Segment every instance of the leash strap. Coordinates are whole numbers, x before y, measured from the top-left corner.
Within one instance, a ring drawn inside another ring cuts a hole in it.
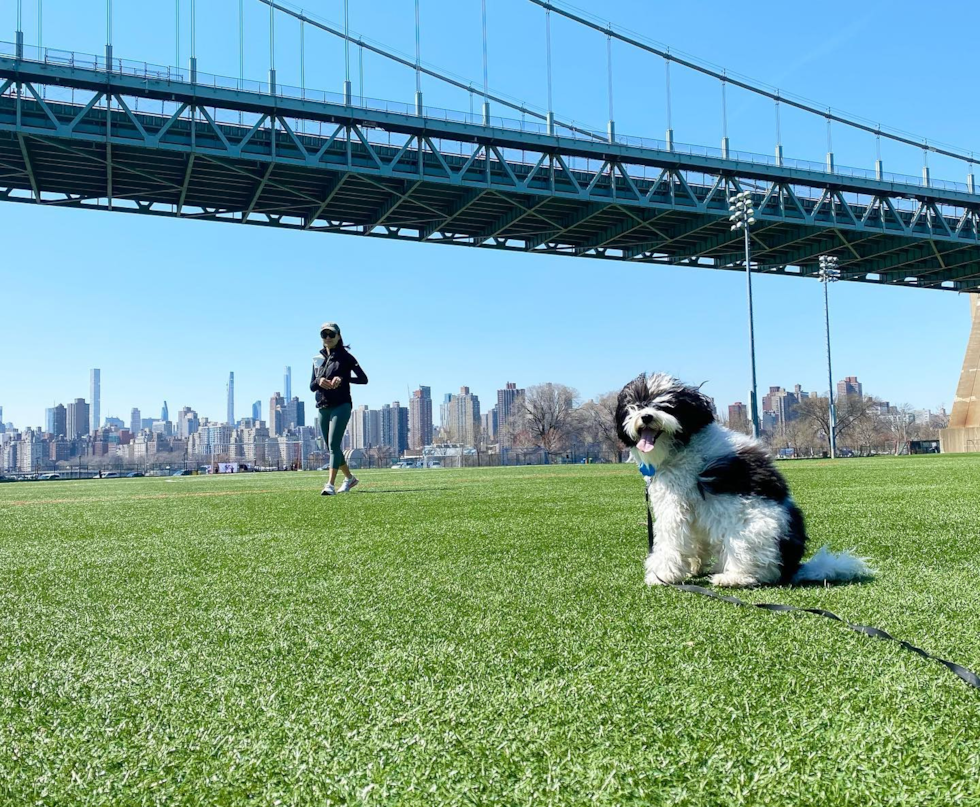
[[[732,596],[720,594],[714,591],[692,584],[665,584],[679,591],[692,593],[744,607],[753,607],[773,612],[788,612],[799,611],[825,617],[841,623],[853,631],[872,637],[894,641],[909,650],[924,658],[935,660],[946,667],[971,687],[980,690],[980,676],[963,666],[936,656],[906,641],[899,639],[880,629],[869,626],[852,624],[830,611],[819,608],[809,608],[773,603],[749,603]],[[653,548],[653,521],[649,506],[649,492],[647,491],[648,554]]]

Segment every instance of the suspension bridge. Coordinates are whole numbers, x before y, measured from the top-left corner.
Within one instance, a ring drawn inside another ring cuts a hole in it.
[[[980,290],[980,198],[973,177],[973,155],[839,114],[712,68],[556,2],[525,0],[540,7],[548,51],[548,109],[540,112],[491,91],[486,80],[486,3],[483,8],[484,81],[482,90],[420,62],[417,13],[415,60],[352,33],[347,24],[333,24],[277,0],[248,0],[268,7],[271,37],[277,18],[289,18],[305,29],[341,39],[346,49],[369,50],[416,74],[415,99],[376,101],[353,95],[349,69],[341,93],[332,93],[279,84],[271,48],[269,76],[261,82],[198,72],[195,33],[189,67],[152,65],[113,54],[110,0],[105,53],[98,56],[25,44],[18,1],[18,23],[13,42],[0,43],[0,201],[72,207],[556,255],[746,271],[741,235],[729,226],[729,196],[748,191],[756,212],[751,234],[751,271],[815,276],[821,256],[837,256],[842,280],[963,292]],[[734,151],[726,134],[719,149],[676,144],[669,119],[670,68],[707,74],[722,86],[767,97],[778,111],[783,104],[838,125],[963,162],[965,183],[934,179],[926,165],[920,177],[886,173],[880,159],[866,170],[837,166],[831,146],[819,163],[787,159],[779,143],[771,156]],[[574,124],[551,110],[551,17],[559,16],[607,40],[610,110],[608,125],[600,130]],[[617,134],[612,112],[613,43],[648,53],[665,64],[669,125],[663,140]],[[423,104],[421,76],[465,88],[483,101],[477,114],[436,109]]]

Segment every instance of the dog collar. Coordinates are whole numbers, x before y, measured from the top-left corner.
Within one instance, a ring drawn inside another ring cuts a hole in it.
[[[639,464],[639,470],[642,475],[647,478],[651,478],[655,476],[656,470],[655,466],[651,465],[643,464]]]

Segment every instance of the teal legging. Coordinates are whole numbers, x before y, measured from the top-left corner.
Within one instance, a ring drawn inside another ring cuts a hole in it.
[[[338,469],[345,464],[342,448],[342,441],[352,413],[352,403],[345,403],[334,407],[326,407],[319,409],[320,427],[321,433],[326,441],[330,452],[330,468]]]

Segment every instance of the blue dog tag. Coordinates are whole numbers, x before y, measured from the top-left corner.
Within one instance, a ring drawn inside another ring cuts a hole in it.
[[[639,467],[640,472],[644,477],[651,478],[655,475],[656,471],[655,467],[651,465],[644,464],[640,464]]]

